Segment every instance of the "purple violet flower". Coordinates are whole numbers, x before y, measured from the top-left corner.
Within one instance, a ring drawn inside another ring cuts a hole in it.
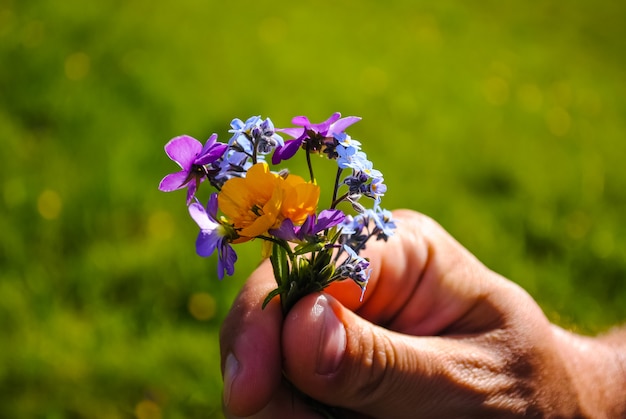
[[[218,275],[219,279],[223,279],[225,271],[228,275],[234,274],[234,265],[237,259],[237,255],[228,240],[229,233],[227,226],[222,225],[217,219],[217,210],[218,202],[216,193],[211,195],[206,208],[196,201],[189,206],[189,212],[191,216],[201,229],[196,240],[196,251],[199,256],[206,257],[210,256],[217,248],[218,254]]]
[[[199,141],[192,137],[185,135],[173,138],[165,146],[165,151],[169,158],[178,164],[182,169],[181,171],[169,174],[163,178],[159,185],[159,190],[168,192],[180,189],[187,186],[188,190],[187,195],[187,204],[190,204],[200,183],[206,179],[207,171],[205,166],[212,163],[221,157],[227,149],[227,145],[217,142],[217,134],[212,134],[203,147]]]
[[[293,222],[288,218],[284,220],[278,229],[270,230],[270,233],[276,237],[288,241],[305,241],[308,237],[313,237],[323,230],[333,227],[343,222],[346,216],[341,210],[333,209],[335,210],[322,210],[317,216],[313,214],[309,215],[301,226],[294,226]]]
[[[359,121],[362,118],[353,116],[342,118],[340,113],[336,112],[323,122],[316,124],[312,124],[306,116],[297,116],[292,119],[292,124],[300,126],[296,128],[291,128],[277,129],[277,131],[284,133],[294,138],[285,142],[283,146],[277,147],[272,159],[272,164],[277,164],[292,157],[302,145],[306,141],[315,138],[320,140],[333,137],[337,134],[343,133],[347,127]]]

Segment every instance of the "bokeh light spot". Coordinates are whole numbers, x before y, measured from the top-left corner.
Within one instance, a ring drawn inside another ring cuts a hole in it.
[[[49,220],[57,219],[61,212],[62,208],[62,200],[59,194],[55,191],[47,189],[42,192],[39,196],[37,201],[37,205],[38,211],[43,218]]]
[[[91,65],[91,61],[89,56],[83,52],[76,52],[71,54],[66,58],[65,63],[65,73],[67,78],[71,80],[77,81],[85,78],[88,74],[90,70]]]
[[[161,409],[158,404],[150,400],[142,400],[136,405],[135,410],[135,414],[138,419],[162,419],[162,413]]]
[[[211,294],[204,292],[199,292],[192,295],[189,300],[188,307],[189,311],[194,318],[198,320],[205,321],[212,319],[215,315],[216,311],[216,303],[215,299]]]

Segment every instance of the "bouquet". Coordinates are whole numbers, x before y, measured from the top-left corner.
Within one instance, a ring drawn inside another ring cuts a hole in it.
[[[322,123],[312,124],[306,116],[292,118],[293,127],[277,129],[269,118],[252,117],[244,121],[234,118],[229,131],[232,135],[227,144],[218,142],[216,134],[211,135],[204,145],[194,138],[185,135],[174,138],[165,145],[165,152],[182,169],[164,177],[159,186],[162,192],[187,188],[186,201],[189,213],[200,229],[196,242],[196,254],[207,257],[217,253],[217,276],[222,279],[225,273],[232,276],[237,258],[234,245],[256,239],[262,240],[262,256],[270,258],[277,287],[267,295],[262,307],[278,296],[284,314],[304,295],[322,290],[333,282],[350,279],[359,286],[362,299],[371,273],[368,259],[358,256],[370,238],[386,240],[393,234],[395,225],[390,212],[381,207],[381,200],[387,189],[381,172],[375,169],[361,148],[361,143],[346,133],[346,129],[362,118],[352,116],[341,118],[340,113],[335,113]],[[326,208],[319,209],[320,189],[314,173],[313,154],[335,161],[337,168],[330,201]],[[305,157],[308,170],[307,179],[279,166],[302,153]],[[208,182],[214,190],[205,206],[195,195],[202,182]]]

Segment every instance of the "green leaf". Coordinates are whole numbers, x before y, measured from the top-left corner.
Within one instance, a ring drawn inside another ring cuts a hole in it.
[[[279,287],[285,284],[289,276],[289,264],[287,258],[287,254],[284,248],[278,244],[274,242],[270,259],[277,284]]]
[[[294,250],[294,255],[302,255],[308,253],[310,253],[321,250],[323,248],[323,244],[321,243],[304,243],[306,244],[301,244],[297,246]]]
[[[267,295],[262,304],[262,308],[263,310],[266,306],[273,298],[281,293],[281,291],[280,287],[273,290]]]

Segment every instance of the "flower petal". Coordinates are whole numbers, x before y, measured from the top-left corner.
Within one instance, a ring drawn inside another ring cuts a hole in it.
[[[284,160],[288,160],[295,155],[302,143],[302,140],[297,139],[295,140],[287,141],[284,146],[276,150],[272,158],[272,163],[277,164]]]
[[[202,144],[197,140],[192,137],[185,135],[176,137],[169,141],[165,146],[165,153],[183,169],[188,170],[191,166],[195,158],[202,150]]]
[[[341,116],[340,112],[335,112],[326,120],[320,123],[310,125],[310,128],[320,133],[326,133],[331,125],[337,121]]]
[[[337,225],[343,222],[346,217],[344,213],[340,210],[334,209],[336,210],[325,209],[320,212],[318,216],[318,220],[313,233],[315,234],[323,230]]]
[[[177,190],[183,188],[187,179],[187,172],[183,170],[175,173],[169,174],[162,179],[159,185],[159,190],[166,192]]]
[[[208,213],[202,205],[198,203],[192,203],[189,207],[189,213],[192,218],[200,228],[201,230],[206,231],[213,231],[219,225],[210,219]]]
[[[288,241],[294,241],[297,237],[295,233],[294,226],[293,222],[288,218],[283,220],[283,221],[278,229],[270,229],[269,232],[272,235],[280,239]]]
[[[228,145],[220,143],[215,143],[206,153],[201,155],[201,156],[194,160],[194,164],[201,165],[205,165],[213,162],[224,155],[228,147]]]
[[[332,123],[331,129],[332,133],[338,133],[342,132],[349,126],[361,120],[361,118],[360,117],[350,116],[351,117],[346,117],[339,120],[333,124]]]
[[[188,206],[192,201],[195,195],[195,193],[199,184],[200,183],[205,179],[201,177],[198,181],[198,178],[194,178],[188,183],[187,196],[186,202]]]
[[[218,201],[218,194],[216,193],[211,194],[211,195],[207,204],[207,212],[209,216],[213,221],[217,221]]]
[[[304,134],[305,130],[304,128],[284,128],[282,129],[276,129],[277,132],[281,132],[290,136],[293,138],[298,138],[300,137]]]
[[[218,269],[218,275],[219,279],[223,279],[224,270],[229,276],[234,274],[234,265],[237,260],[237,255],[233,248],[229,244],[225,243],[221,243],[219,248]]]
[[[297,116],[293,118],[292,119],[292,123],[295,125],[304,126],[302,127],[310,126],[311,124],[310,120],[305,116]]]
[[[201,230],[197,237],[196,244],[196,251],[199,256],[206,257],[212,255],[216,248],[222,237],[219,236],[216,231]]]

